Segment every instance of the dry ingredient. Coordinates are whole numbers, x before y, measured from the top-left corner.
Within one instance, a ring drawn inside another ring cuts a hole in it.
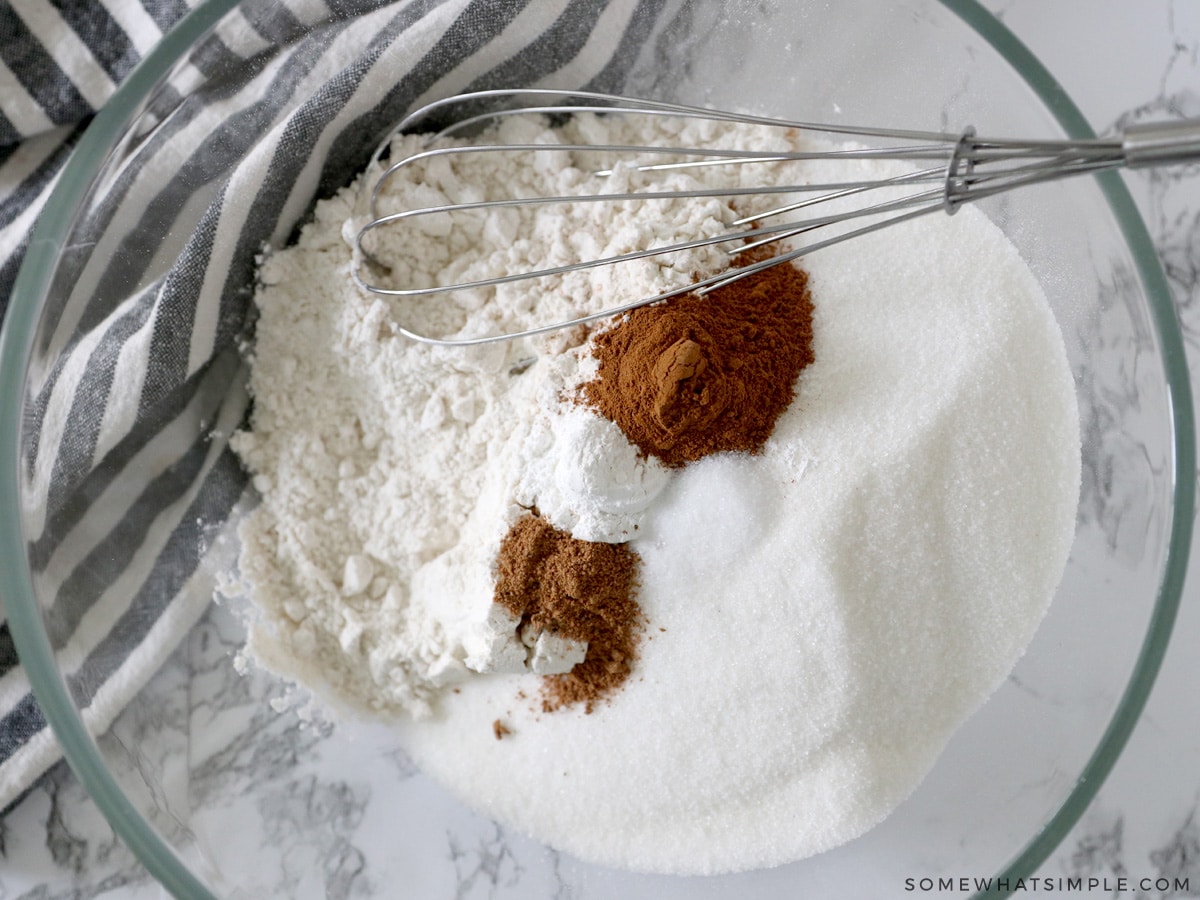
[[[621,542],[634,537],[646,512],[669,482],[670,470],[656,458],[644,455],[625,436],[618,425],[582,404],[563,401],[578,395],[581,381],[594,376],[595,358],[571,353],[546,362],[546,379],[539,391],[539,413],[533,420],[519,460],[520,477],[516,486],[516,500],[527,508],[536,505],[547,520],[582,540]]]
[[[812,301],[805,272],[791,264],[774,266],[702,296],[689,295],[669,301],[666,305],[639,308],[595,339],[594,352],[600,362],[597,377],[583,386],[581,394],[607,418],[615,422],[634,446],[674,467],[720,451],[757,453],[769,437],[779,415],[792,403],[797,376],[812,360]],[[766,248],[737,257],[736,265],[747,265],[772,255]]]
[[[637,580],[637,558],[627,545],[582,541],[548,524],[535,510],[516,521],[499,546],[495,600],[520,621],[519,631],[538,635],[538,642],[548,635],[586,644],[586,656],[566,672],[553,674],[545,682],[541,707],[546,713],[572,704],[583,704],[586,713],[595,710],[597,702],[619,688],[633,669],[643,617],[634,596]]]
[[[246,526],[242,565],[263,615],[250,646],[269,664],[351,705],[398,717],[395,731],[424,770],[472,805],[552,845],[593,861],[651,872],[706,873],[772,865],[822,851],[864,832],[911,793],[951,735],[1012,669],[1054,594],[1072,537],[1079,478],[1079,424],[1061,338],[1035,280],[1002,235],[977,210],[919,221],[816,254],[807,263],[813,295],[812,362],[799,377],[798,394],[758,453],[717,453],[678,469],[640,452],[613,423],[572,401],[601,365],[577,336],[470,351],[415,347],[392,336],[393,320],[435,333],[468,335],[538,323],[687,283],[722,264],[714,255],[574,274],[536,290],[515,286],[423,304],[366,298],[349,287],[342,223],[357,212],[352,192],[321,206],[296,248],[266,261],[254,373],[254,428],[237,441],[264,499]],[[528,667],[530,648],[496,641],[520,619],[494,599],[496,558],[505,533],[533,506],[549,526],[623,542],[640,556],[638,602],[649,625],[633,676],[614,702],[544,711],[535,702],[537,675],[473,675],[499,648]],[[648,242],[714,234],[730,211],[707,201],[654,207],[631,204],[556,207],[536,221],[528,209],[383,235],[377,248],[401,282],[431,284],[621,252]],[[395,187],[398,203],[462,201],[506,184],[531,195],[578,189],[587,161],[489,154],[471,171],[441,163]],[[728,122],[625,121],[580,116],[558,129],[511,130],[509,141],[756,146],[781,136]],[[797,177],[780,166],[676,172],[680,187],[723,178],[732,186]],[[896,174],[884,163],[802,164],[801,176],[832,183]],[[659,367],[659,387],[704,358],[685,342]],[[611,188],[636,187],[640,174],[618,165]]]
[[[522,509],[536,504],[548,522],[584,540],[626,540],[669,478],[664,466],[641,458],[613,423],[581,408],[560,416],[560,396],[591,375],[578,335],[563,332],[543,341],[505,343],[464,350],[415,345],[393,333],[392,322],[403,322],[424,333],[468,335],[517,328],[595,310],[601,298],[644,296],[691,284],[697,273],[724,267],[721,251],[704,247],[681,255],[672,267],[645,262],[563,275],[535,297],[524,283],[499,286],[490,296],[468,291],[428,301],[391,301],[357,292],[348,276],[351,238],[365,211],[365,193],[354,187],[320,204],[295,245],[262,261],[250,388],[254,398],[252,428],[234,437],[233,446],[251,471],[263,501],[242,527],[241,570],[260,616],[250,627],[248,654],[275,671],[313,688],[330,703],[376,715],[429,715],[446,688],[479,671],[526,672],[531,662],[511,617],[491,601],[498,543]],[[554,265],[580,254],[612,255],[646,240],[645,209],[630,205],[497,210],[468,216],[453,229],[438,217],[426,217],[413,229],[375,231],[372,253],[387,262],[396,284],[431,285]],[[398,174],[382,201],[398,207],[494,198],[510,190],[529,195],[577,190],[589,161],[549,153],[531,167],[522,155],[490,154]],[[554,130],[514,118],[501,123],[499,138],[511,143],[582,143],[605,137],[636,139],[597,117],[582,116]],[[721,232],[728,209],[715,201],[658,203],[656,234],[665,241]],[[614,191],[636,188],[642,175],[623,165],[606,182]],[[421,139],[407,138],[393,155],[410,154]],[[680,140],[704,140],[704,134],[684,132]],[[683,188],[695,183],[682,173],[674,180]]]

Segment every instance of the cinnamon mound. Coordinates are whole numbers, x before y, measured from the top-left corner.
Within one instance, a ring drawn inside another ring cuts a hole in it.
[[[597,377],[581,387],[583,400],[618,425],[631,443],[670,466],[680,466],[713,453],[725,451],[758,452],[772,432],[777,419],[794,399],[796,378],[812,360],[812,302],[806,273],[790,263],[781,263],[699,297],[690,294],[636,310],[595,340],[594,354],[600,362]],[[742,265],[765,258],[770,254],[743,257]]]
[[[588,643],[586,658],[569,672],[544,678],[542,708],[547,712],[582,702],[590,714],[599,700],[616,691],[631,673],[644,618],[634,596],[637,584],[638,556],[625,545],[582,541],[554,527],[534,512],[515,521],[502,541],[497,561],[498,575],[493,599],[535,631],[545,631]]]

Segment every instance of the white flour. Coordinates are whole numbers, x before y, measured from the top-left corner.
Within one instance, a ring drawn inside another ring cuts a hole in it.
[[[351,193],[320,206],[298,246],[264,265],[253,384],[254,432],[236,441],[265,499],[244,530],[243,566],[264,621],[253,632],[251,648],[267,664],[342,703],[400,717],[396,728],[422,767],[472,805],[560,848],[601,863],[664,872],[716,872],[765,866],[816,853],[861,834],[912,792],[954,730],[995,689],[1028,643],[1055,590],[1072,537],[1079,476],[1078,425],[1073,386],[1052,314],[1013,248],[977,211],[934,217],[821,252],[808,263],[816,311],[813,363],[762,457],[719,455],[669,477],[636,464],[617,441],[612,455],[598,455],[586,420],[551,413],[556,386],[579,378],[572,355],[553,364],[544,350],[503,343],[483,350],[436,350],[407,343],[390,332],[391,322],[439,334],[521,328],[685,283],[717,262],[702,256],[661,271],[652,264],[567,277],[546,294],[509,286],[492,296],[390,304],[350,288],[342,224],[353,213]],[[651,623],[634,678],[610,705],[542,715],[523,697],[537,695],[537,678],[469,675],[466,649],[485,640],[492,554],[518,506],[534,500],[583,536],[617,540],[639,523],[632,545],[643,557],[641,604]],[[572,242],[585,257],[717,229],[721,210],[714,204],[643,214],[598,203],[565,220],[560,207],[535,228],[536,240],[517,240],[516,212],[447,232],[445,222],[386,238],[394,272],[410,284],[561,262]],[[519,191],[552,193],[571,187],[579,178],[557,155],[536,156],[533,166],[491,154],[473,179],[438,170],[412,186],[423,203],[479,199],[466,185],[516,184]],[[605,124],[584,118],[574,124],[598,142],[664,143],[657,120],[602,134]],[[744,126],[704,123],[699,129],[752,147],[759,138]],[[821,180],[861,178],[861,163],[831,164]],[[767,181],[771,170],[743,168],[729,177]],[[509,373],[536,349],[540,360],[522,374]],[[498,742],[490,723],[501,718],[511,733]]]
[[[487,622],[492,591],[492,559],[519,502],[544,504],[550,521],[590,538],[623,541],[667,476],[657,464],[639,461],[610,422],[557,416],[557,394],[580,379],[572,355],[554,357],[570,335],[463,350],[421,347],[391,333],[392,321],[434,335],[518,330],[692,283],[694,272],[721,268],[723,252],[710,247],[680,255],[674,268],[647,260],[557,277],[536,297],[525,284],[392,304],[353,289],[348,273],[359,191],[350,189],[319,205],[296,247],[267,258],[260,270],[259,311],[251,386],[255,401],[253,431],[239,435],[232,445],[253,472],[264,502],[243,529],[242,569],[263,619],[251,629],[250,655],[340,704],[374,713],[424,715],[440,689],[468,675],[467,661],[478,667],[524,654],[514,640],[498,642]],[[633,203],[495,211],[450,223],[439,217],[418,218],[413,228],[376,231],[371,250],[390,265],[397,285],[421,287],[560,264],[575,255],[614,255],[657,240],[676,240],[720,232],[730,210],[715,201],[661,203],[652,221]],[[530,195],[571,191],[582,175],[561,153],[438,160],[419,176],[405,171],[391,182],[389,196],[399,208],[490,198],[507,190]],[[636,130],[617,135],[593,117],[578,117],[567,130],[545,130],[526,120],[507,119],[500,130],[509,143],[636,141]],[[625,167],[604,182],[611,191],[627,190],[640,177]],[[712,128],[701,122],[683,140],[699,140]],[[617,453],[595,456],[595,438]]]

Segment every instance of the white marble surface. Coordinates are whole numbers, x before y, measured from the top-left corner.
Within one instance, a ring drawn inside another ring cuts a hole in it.
[[[555,853],[521,853],[523,842],[480,820],[464,823],[442,883],[381,884],[364,874],[364,860],[349,837],[381,805],[378,796],[370,806],[342,780],[326,777],[318,745],[321,730],[281,717],[255,715],[272,696],[249,678],[221,686],[241,700],[218,709],[197,700],[206,679],[229,678],[228,667],[206,663],[224,655],[237,642],[217,617],[196,630],[156,684],[161,714],[186,718],[192,736],[185,751],[193,790],[202,789],[237,804],[236,775],[307,755],[308,765],[280,783],[278,791],[256,803],[277,803],[282,814],[266,817],[278,823],[327,822],[324,828],[273,835],[271,859],[262,859],[263,870],[293,872],[286,893],[301,893],[307,868],[322,872],[329,896],[577,897],[561,870],[565,864]],[[1108,879],[1084,895],[1150,898],[1176,896],[1174,889],[1140,888],[1142,877],[1189,878],[1189,895],[1200,895],[1200,720],[1200,660],[1193,637],[1200,632],[1200,582],[1192,577],[1159,681],[1125,753],[1079,824],[1038,874],[1044,876],[1076,875]],[[1200,116],[1200,4],[1192,0],[989,0],[988,4],[1044,62],[1100,132],[1117,123],[1161,117]],[[0,898],[148,898],[165,896],[121,843],[65,767],[61,766],[0,824]],[[1179,307],[1195,373],[1200,369],[1200,168],[1126,176],[1163,260]],[[360,765],[390,768],[396,789],[384,802],[437,802],[401,755],[373,753],[369,740],[362,743]],[[244,717],[255,740],[206,746],[202,735],[226,730],[228,717]],[[191,822],[201,856],[208,839],[203,820]],[[137,733],[136,723],[126,723],[109,739],[118,742]],[[264,897],[263,886],[243,885],[239,895]],[[167,779],[162,806],[170,809],[173,784]],[[428,835],[430,853],[443,852]],[[157,825],[170,831],[169,816]]]
[[[1148,897],[1175,896],[1172,891],[1140,891],[1137,882],[1145,876],[1189,877],[1191,897],[1200,894],[1200,669],[1195,635],[1200,634],[1200,584],[1196,563],[1200,547],[1194,539],[1191,570],[1169,650],[1144,713],[1120,760],[1081,821],[1040,872],[1045,875],[1079,874],[1107,877],[1113,889],[1122,875],[1129,879],[1124,893],[1096,892],[1096,896]],[[1186,0],[1140,2],[1094,2],[1090,0],[994,0],[986,3],[1050,69],[1099,132],[1116,123],[1200,115],[1200,4]],[[1181,317],[1195,394],[1200,384],[1200,169],[1129,173],[1125,177],[1160,254]]]

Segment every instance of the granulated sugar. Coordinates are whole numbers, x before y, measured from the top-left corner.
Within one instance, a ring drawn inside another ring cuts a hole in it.
[[[506,346],[487,352],[417,348],[389,336],[388,321],[413,314],[345,288],[348,251],[334,228],[348,201],[321,210],[299,253],[276,256],[264,279],[290,288],[264,299],[257,354],[255,434],[238,448],[261,481],[265,506],[249,527],[244,567],[267,617],[259,638],[269,663],[363,708],[429,714],[397,720],[397,734],[425,771],[477,809],[582,859],[649,872],[710,873],[774,865],[816,853],[855,837],[879,821],[916,787],[954,731],[1003,680],[1034,633],[1060,578],[1071,541],[1079,480],[1078,418],[1062,340],[1034,278],[999,231],[974,209],[924,219],[812,255],[806,262],[814,305],[813,361],[798,379],[797,397],[758,456],[718,453],[661,476],[617,469],[634,490],[639,526],[629,546],[641,556],[639,603],[648,623],[637,664],[622,692],[589,713],[577,707],[546,713],[533,701],[541,680],[531,675],[470,675],[463,661],[464,623],[485,609],[492,590],[490,561],[509,523],[532,447],[571,443],[535,439],[539,385],[555,377],[544,359],[517,377],[508,372],[531,348]],[[468,330],[546,321],[588,301],[584,284],[553,298],[498,296],[479,306],[464,298],[435,325]],[[437,249],[437,234],[415,237],[423,252],[452,268],[473,266],[472,248]],[[662,143],[655,120],[636,125],[637,135],[592,134],[594,140]],[[855,180],[859,163],[829,164],[821,180]],[[609,284],[598,302],[608,306],[645,284]],[[705,124],[749,146],[759,137],[728,123]],[[546,463],[541,482],[586,484]],[[612,523],[586,511],[564,514],[611,532]],[[686,276],[709,263],[693,260],[674,274]],[[531,246],[523,246],[514,265],[529,267]]]

